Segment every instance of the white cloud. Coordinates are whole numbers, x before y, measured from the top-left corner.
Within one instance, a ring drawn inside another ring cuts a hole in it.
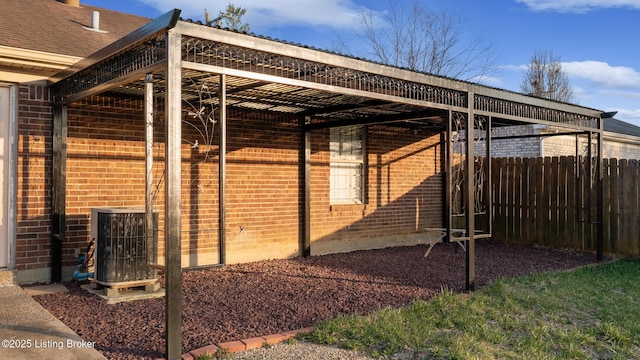
[[[527,70],[528,66],[525,64],[521,65],[503,65],[499,66],[499,69],[504,70],[514,71],[519,72],[523,72]]]
[[[269,1],[261,0],[242,0],[233,3],[248,10],[244,19],[253,28],[267,29],[269,28],[290,25],[313,26],[325,26],[333,28],[346,28],[352,25],[363,8],[356,5],[350,0],[273,0]],[[194,20],[204,20],[204,8],[214,17],[228,2],[218,3],[208,0],[137,0],[163,12],[176,8],[182,9],[181,17]]]
[[[616,89],[608,89],[601,91],[602,96],[603,95],[621,98],[629,99],[637,102],[638,101],[640,100],[640,91],[627,91]]]
[[[640,89],[640,73],[633,68],[622,66],[612,66],[605,62],[586,60],[588,61],[562,62],[562,70],[571,78],[579,78],[591,81],[600,85],[611,88],[619,88]]]
[[[601,61],[586,60],[588,61],[562,62],[562,69],[568,76],[573,89],[576,103],[593,108],[620,110],[618,119],[635,123],[640,126],[640,110],[628,110],[640,107],[640,71],[624,66],[613,66]],[[528,66],[511,64],[499,66],[507,76],[502,83],[508,83],[516,91],[517,82],[521,81]]]
[[[596,84],[606,88],[631,89],[633,90],[640,89],[640,71],[634,69],[626,66],[612,66],[606,62],[590,60],[585,61],[563,62],[561,63],[563,71],[569,76],[570,80],[585,80]],[[515,65],[502,65],[499,69],[524,73],[527,69],[527,64]]]
[[[552,11],[578,13],[582,13],[599,8],[625,8],[640,9],[640,0],[515,0],[519,3],[522,3],[534,11]]]

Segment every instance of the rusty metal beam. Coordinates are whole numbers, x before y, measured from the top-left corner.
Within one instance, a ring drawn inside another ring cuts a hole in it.
[[[177,9],[173,9],[118,40],[90,55],[55,75],[50,80],[55,83],[62,80],[71,75],[79,71],[89,67],[117,53],[130,46],[134,45],[155,34],[175,27],[179,19],[181,10]]]

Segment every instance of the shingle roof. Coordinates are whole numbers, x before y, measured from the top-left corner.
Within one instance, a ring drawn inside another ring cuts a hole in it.
[[[77,7],[53,0],[0,0],[0,45],[17,48],[81,57],[85,57],[122,37],[150,21],[149,18],[81,4]],[[104,33],[83,29],[91,26],[91,16],[93,11],[100,11],[100,29],[108,31]]]
[[[613,132],[621,134],[635,136],[640,138],[640,127],[634,125],[614,118],[606,118],[603,125],[605,131]]]

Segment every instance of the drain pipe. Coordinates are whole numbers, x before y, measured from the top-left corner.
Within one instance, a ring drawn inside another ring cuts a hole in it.
[[[94,254],[93,248],[95,241],[93,238],[89,243],[86,249],[86,254],[80,254],[78,257],[78,262],[79,264],[73,274],[73,278],[78,281],[86,280],[90,278],[94,278],[94,272],[85,272],[81,271],[86,268],[89,260]]]

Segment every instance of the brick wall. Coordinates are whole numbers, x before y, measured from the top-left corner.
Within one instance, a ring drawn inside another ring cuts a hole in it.
[[[521,136],[540,133],[539,128],[533,125],[522,125],[518,126],[496,127],[492,128],[492,138],[491,149],[493,157],[539,157],[541,152],[540,138],[501,139],[499,137]],[[479,142],[476,146],[475,153],[485,155],[485,142]]]
[[[141,112],[137,110],[143,106],[141,101],[123,104],[119,103],[103,103],[106,98],[93,98],[81,103],[69,105],[68,113],[66,208],[66,231],[63,246],[63,266],[77,265],[76,257],[78,252],[84,251],[90,237],[91,209],[97,207],[121,207],[125,206],[144,207],[145,196],[144,133],[144,123]]]
[[[565,135],[541,138],[499,139],[492,140],[492,157],[532,157],[565,156],[575,156],[576,150],[576,135]],[[604,133],[603,158],[632,159],[640,159],[640,140],[634,137],[608,132]],[[523,125],[519,126],[499,127],[493,128],[492,137],[525,135],[547,133],[552,133],[554,129],[538,125]],[[579,149],[584,152],[586,139],[582,136],[579,140]],[[484,142],[477,145],[476,154],[482,154],[484,150]]]
[[[314,132],[312,138],[312,183],[311,222],[312,236],[311,251],[313,255],[320,254],[392,246],[416,244],[424,241],[424,227],[442,227],[443,178],[441,171],[441,157],[440,136],[436,133],[424,133],[416,134],[401,128],[391,129],[373,126],[367,128],[366,136],[367,170],[365,204],[343,205],[332,205],[329,201],[329,130]]]
[[[17,169],[17,200],[15,257],[16,271],[36,271],[43,270],[50,266],[51,209],[52,129],[50,95],[46,86],[35,84],[24,84],[19,86]]]
[[[613,133],[605,132],[603,146],[603,157],[613,159],[640,159],[640,140],[634,137],[621,135]],[[543,156],[575,156],[576,150],[576,140],[575,136],[559,136],[548,138],[543,140],[543,147],[544,151]],[[586,154],[586,146],[587,142],[586,138],[582,137],[579,140],[579,148],[582,156]]]
[[[231,263],[277,257],[287,257],[298,254],[300,187],[299,151],[301,140],[297,119],[282,117],[275,118],[260,114],[230,112],[228,117],[227,180],[227,261]],[[73,226],[67,221],[68,254],[74,254],[79,249],[83,249],[89,236],[91,207],[144,206],[144,121],[136,103],[120,108],[115,104],[103,104],[97,109],[90,103],[71,106],[69,113],[67,181],[67,218],[73,220]],[[182,169],[183,184],[182,199],[182,244],[183,266],[197,266],[217,263],[219,258],[218,233],[218,126],[186,118],[183,124]],[[164,154],[162,121],[156,121],[154,155],[154,170],[156,195],[154,207],[160,212],[160,229],[163,228],[164,201],[163,162]],[[159,258],[161,262],[164,254],[163,235],[160,230]],[[66,263],[73,264],[74,256],[65,257]]]
[[[603,153],[605,158],[626,159],[631,159],[640,160],[640,139],[634,138],[636,139],[631,140],[627,137],[620,139],[613,136],[610,139],[605,132],[605,140],[603,146]]]
[[[312,132],[312,253],[322,253],[423,242],[421,228],[442,225],[442,186],[440,137],[437,133],[415,134],[399,128],[369,127],[367,134],[367,201],[364,205],[332,206],[329,202],[328,130]],[[301,149],[303,136],[297,117],[256,112],[238,112],[230,110],[228,115],[226,229],[228,263],[296,256],[300,254],[299,240],[302,235],[300,218],[303,211]],[[145,199],[145,163],[143,101],[95,97],[70,105],[68,113],[66,218],[66,237],[63,243],[63,267],[75,267],[77,252],[83,252],[90,237],[90,214],[93,207],[143,207]],[[48,94],[44,87],[21,87],[19,152],[17,270],[40,269],[47,276],[50,265],[51,159],[52,117]],[[182,170],[182,266],[196,266],[217,263],[219,258],[218,232],[218,126],[187,115],[183,121]],[[162,263],[164,251],[164,124],[159,103],[154,135],[154,207],[159,213],[159,256]]]
[[[228,262],[243,262],[269,258],[283,258],[299,255],[300,217],[303,203],[300,158],[300,151],[302,144],[302,135],[297,118],[283,115],[272,115],[265,113],[246,113],[230,112],[228,124],[227,189],[227,222]]]

